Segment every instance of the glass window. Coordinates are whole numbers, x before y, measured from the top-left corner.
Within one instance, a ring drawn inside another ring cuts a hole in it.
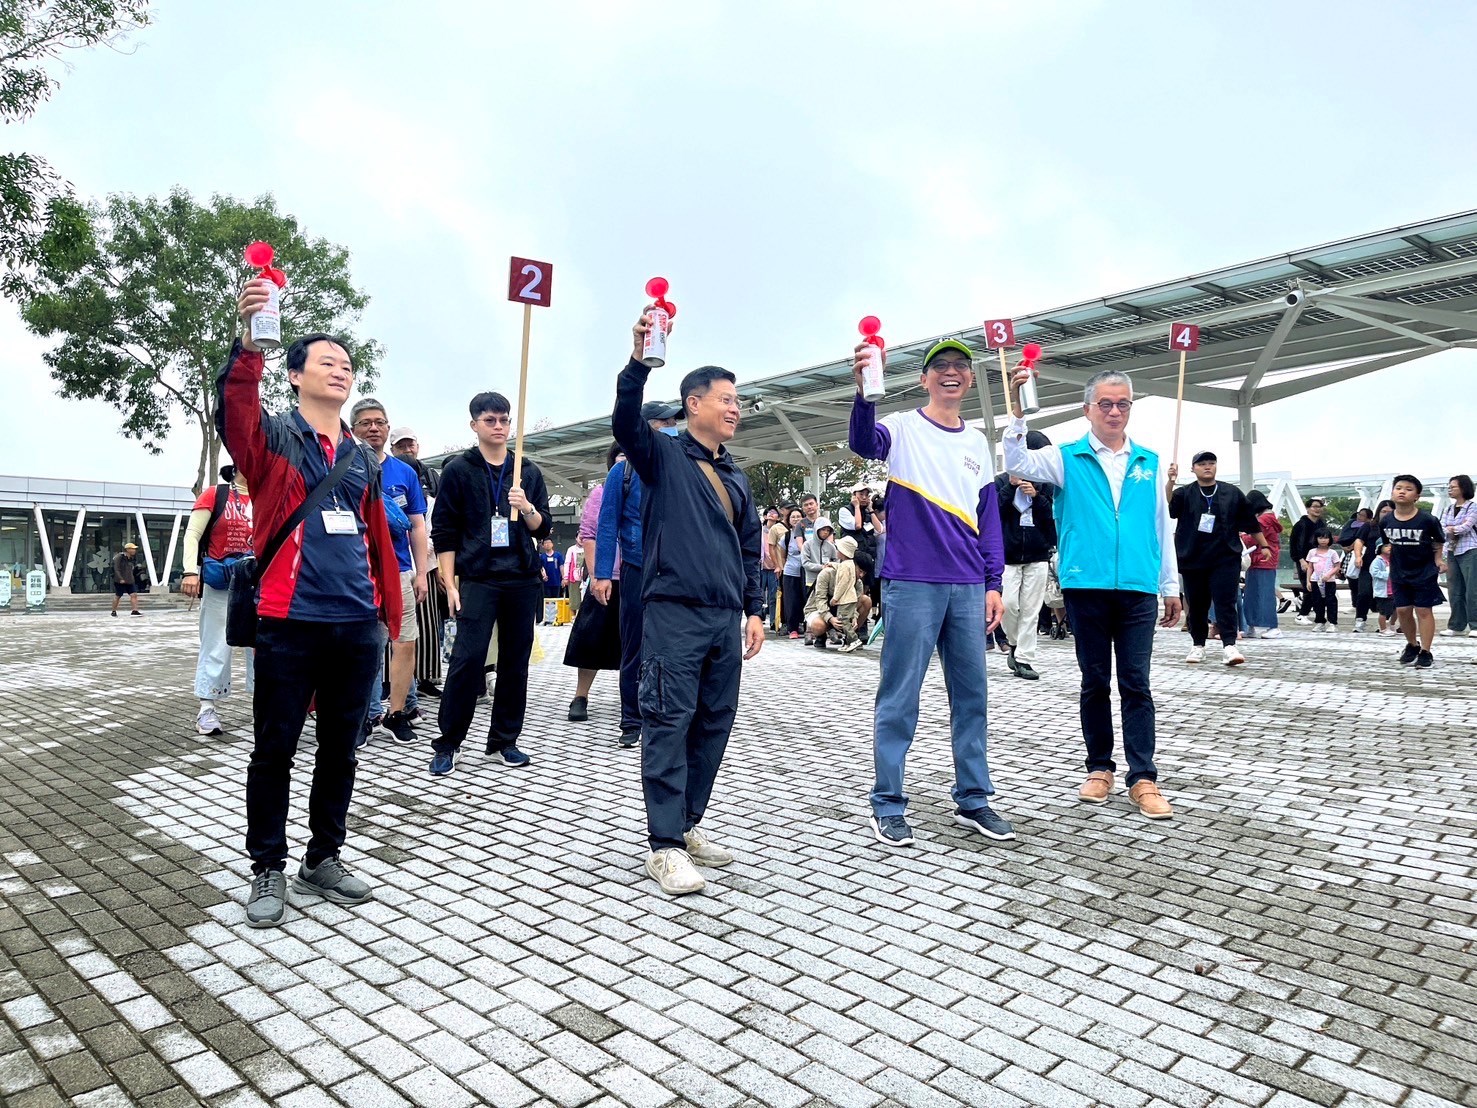
[[[35,540],[33,514],[22,509],[9,509],[0,509],[0,572],[8,572],[12,578],[12,595],[23,595],[25,574],[40,563],[39,545]]]
[[[89,513],[86,519],[71,582],[71,591],[75,593],[112,593],[112,558],[122,550],[127,541],[135,541],[136,522],[132,516],[95,514]]]

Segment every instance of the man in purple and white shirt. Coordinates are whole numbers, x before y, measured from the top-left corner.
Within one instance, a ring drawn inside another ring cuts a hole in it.
[[[919,379],[929,398],[925,407],[876,420],[875,405],[861,396],[865,343],[857,346],[854,368],[858,390],[850,420],[849,446],[861,457],[886,461],[889,468],[887,570],[883,588],[886,628],[874,722],[875,785],[870,795],[874,835],[887,846],[902,847],[915,841],[905,815],[908,799],[903,790],[903,767],[918,721],[921,686],[935,647],[939,650],[949,692],[957,822],[996,840],[1014,839],[1013,827],[988,806],[993,791],[987,766],[985,636],[999,624],[1004,612],[1001,590],[1004,556],[990,441],[981,432],[966,425],[959,410],[973,383],[972,352],[962,342],[946,339],[929,350]]]

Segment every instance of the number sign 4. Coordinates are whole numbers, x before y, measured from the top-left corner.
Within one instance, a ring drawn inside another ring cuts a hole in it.
[[[1001,349],[1010,347],[1014,345],[1015,339],[1012,320],[1007,319],[989,320],[984,322],[983,327],[986,347],[990,349]]]
[[[510,262],[508,297],[510,301],[536,306],[549,306],[551,301],[552,275],[552,264],[518,257],[513,257]]]
[[[1196,325],[1184,323],[1172,323],[1170,330],[1169,348],[1176,351],[1185,352],[1198,350],[1200,335],[1200,328]]]

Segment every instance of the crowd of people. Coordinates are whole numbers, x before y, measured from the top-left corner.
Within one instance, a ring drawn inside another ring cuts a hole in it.
[[[262,353],[244,332],[216,381],[225,443],[235,461],[197,501],[186,534],[184,591],[201,599],[197,731],[219,735],[232,681],[232,644],[244,647],[255,738],[246,780],[249,927],[277,926],[287,910],[287,813],[291,765],[308,715],[317,722],[309,838],[291,890],[353,906],[374,892],[340,860],[359,750],[375,733],[430,746],[429,776],[453,775],[480,701],[491,700],[483,748],[492,765],[516,771],[533,760],[522,748],[536,625],[566,599],[578,603],[563,662],[578,672],[568,720],[588,721],[590,691],[601,670],[619,673],[618,747],[639,748],[648,837],[645,871],[670,896],[703,889],[702,868],[727,866],[735,856],[702,828],[737,710],[743,664],[773,635],[851,654],[883,634],[874,710],[870,830],[888,848],[913,844],[904,763],[917,731],[924,676],[937,651],[948,690],[955,822],[996,842],[1015,838],[1013,824],[993,808],[987,746],[987,654],[995,641],[1015,678],[1038,680],[1038,636],[1072,637],[1081,680],[1082,803],[1109,803],[1118,770],[1110,688],[1118,687],[1127,801],[1146,819],[1171,819],[1174,810],[1158,785],[1154,705],[1149,674],[1155,627],[1186,619],[1191,663],[1203,662],[1212,624],[1227,666],[1247,664],[1237,640],[1278,636],[1281,524],[1265,496],[1217,481],[1214,453],[1195,454],[1191,484],[1128,433],[1133,384],[1114,370],[1095,374],[1083,389],[1088,434],[1060,447],[1025,423],[1018,392],[1035,371],[1022,366],[1011,379],[1012,416],[1003,433],[1003,472],[997,473],[992,442],[961,415],[973,383],[973,351],[956,339],[935,344],[918,373],[925,404],[880,418],[861,390],[865,345],[858,347],[849,447],[887,469],[885,489],[858,482],[832,522],[815,494],[761,509],[727,448],[741,416],[735,375],[706,365],[685,376],[678,404],[646,400],[642,343],[652,323],[644,312],[632,329],[633,355],[617,380],[607,478],[585,501],[576,545],[556,551],[546,482],[536,463],[514,457],[512,404],[498,391],[479,392],[468,404],[474,444],[435,471],[420,462],[417,438],[371,397],[349,404],[355,369],[345,344],[326,333],[298,338],[283,359],[297,405],[281,414],[261,406]],[[1439,572],[1447,572],[1453,612],[1445,635],[1477,634],[1477,514],[1470,477],[1455,476],[1440,520],[1420,508],[1421,482],[1401,474],[1391,498],[1335,535],[1317,498],[1291,530],[1301,620],[1320,630],[1337,626],[1339,581],[1350,582],[1357,632],[1377,610],[1380,633],[1405,636],[1402,664],[1430,667]],[[252,281],[237,301],[243,324],[267,302],[267,288]],[[420,707],[437,699],[434,722]]]

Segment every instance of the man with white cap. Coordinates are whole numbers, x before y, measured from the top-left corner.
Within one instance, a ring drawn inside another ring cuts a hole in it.
[[[389,445],[392,454],[414,470],[421,482],[423,493],[429,502],[439,493],[440,474],[422,463],[419,459],[419,443],[415,432],[407,426],[401,426],[391,430]]]
[[[136,577],[138,566],[136,557],[139,546],[131,541],[124,544],[124,550],[115,556],[112,564],[115,596],[112,605],[111,615],[116,618],[121,598],[125,595],[129,596],[132,616],[142,615],[138,603]]]

